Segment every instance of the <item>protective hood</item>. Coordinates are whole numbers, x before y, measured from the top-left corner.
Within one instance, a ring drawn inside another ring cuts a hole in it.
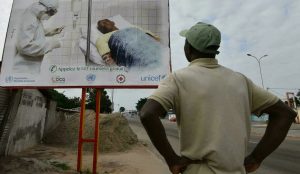
[[[47,7],[49,8],[56,9],[57,11],[59,4],[58,0],[39,0],[39,2],[43,4]]]
[[[39,20],[41,18],[44,13],[45,15],[46,10],[47,11],[45,7],[39,3],[33,3],[31,6],[30,10],[32,14],[33,13]]]

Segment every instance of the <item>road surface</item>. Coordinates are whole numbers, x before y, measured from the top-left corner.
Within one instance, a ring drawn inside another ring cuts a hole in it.
[[[274,153],[269,156],[263,163],[259,170],[252,174],[296,174],[300,173],[300,138],[287,138]],[[176,123],[170,122],[167,120],[162,120],[164,126],[166,130],[166,133],[171,144],[177,153],[179,153],[179,144],[177,130]],[[150,149],[154,150],[154,153],[159,154],[155,149],[151,143],[139,120],[137,117],[128,118],[130,125],[135,132],[139,132],[138,137],[143,141],[149,145]],[[249,153],[253,149],[258,142],[260,138],[259,136],[251,136],[249,143]]]

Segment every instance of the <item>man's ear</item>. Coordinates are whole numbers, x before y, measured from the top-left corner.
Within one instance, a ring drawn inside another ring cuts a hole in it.
[[[191,54],[192,51],[191,46],[188,42],[187,39],[185,42],[184,49],[186,56]]]
[[[190,44],[187,44],[187,50],[189,54],[192,54],[193,50]]]

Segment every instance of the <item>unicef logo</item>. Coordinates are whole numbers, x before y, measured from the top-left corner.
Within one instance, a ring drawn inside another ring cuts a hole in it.
[[[55,73],[57,70],[57,66],[55,65],[51,65],[53,66],[50,66],[49,70],[51,73]]]
[[[94,74],[89,74],[86,76],[86,80],[89,82],[94,82],[96,79],[96,75]]]
[[[166,77],[165,73],[164,75],[153,75],[141,76],[141,81],[154,81],[152,82],[157,81],[158,82],[166,78]]]
[[[9,76],[5,78],[5,82],[8,83],[14,82],[13,81],[13,76]]]

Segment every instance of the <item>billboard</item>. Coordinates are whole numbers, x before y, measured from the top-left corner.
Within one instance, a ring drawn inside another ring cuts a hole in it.
[[[14,0],[4,48],[0,81],[2,86],[11,87],[131,87],[156,87],[161,80],[170,72],[171,67],[170,63],[169,12],[168,1],[162,0],[93,0],[91,5],[88,0]],[[90,38],[88,38],[88,30],[89,14],[91,23]],[[89,49],[87,47],[88,40],[90,40]],[[91,10],[89,13],[89,5]]]

